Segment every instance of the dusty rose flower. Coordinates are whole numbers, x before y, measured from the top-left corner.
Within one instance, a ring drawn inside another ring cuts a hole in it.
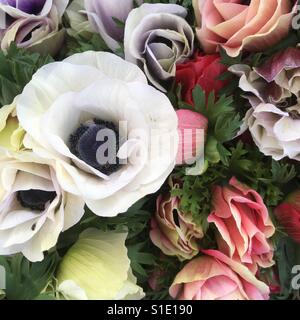
[[[169,290],[171,296],[179,300],[269,300],[269,287],[264,283],[256,278],[247,267],[229,258],[219,251],[212,250],[202,251],[205,255],[195,259],[190,262],[179,272]]]
[[[223,187],[219,186],[215,186],[213,193],[213,211],[207,220],[211,223],[214,223],[218,231],[217,238],[219,249],[231,258],[242,263],[247,265],[255,273],[258,266],[266,268],[274,265],[273,256],[273,250],[272,246],[268,240],[274,233],[275,229],[269,216],[268,211],[260,195],[255,191],[240,183],[233,177],[228,185]]]
[[[56,54],[60,48],[64,39],[64,30],[60,28],[61,19],[69,1],[67,0],[35,0],[31,1],[25,0],[0,0],[0,22],[1,28],[0,32],[1,48],[2,50],[6,50],[12,42],[16,42],[17,46],[23,48],[30,48],[31,50],[43,53]]]
[[[179,208],[179,198],[168,195],[160,195],[157,200],[157,206],[155,215],[151,221],[151,226],[150,237],[153,243],[162,250],[165,255],[176,256],[181,260],[191,259],[192,258],[199,253],[199,244],[196,242],[204,236],[202,228],[194,223],[191,214],[182,212]]]
[[[179,138],[179,146],[176,163],[179,165],[184,164],[193,164],[204,152],[205,137],[207,132],[208,126],[208,119],[199,113],[188,110],[178,110],[177,113],[178,120]]]
[[[293,48],[289,48],[272,57],[261,66],[253,69],[245,65],[234,65],[229,70],[240,77],[240,88],[246,92],[245,96],[249,101],[253,109],[250,109],[245,119],[245,128],[248,127],[256,144],[263,153],[268,156],[272,156],[276,161],[286,157],[300,161],[300,107],[299,103],[300,93],[299,87],[300,79],[300,49]]]
[[[193,3],[198,24],[197,35],[204,49],[208,53],[213,53],[217,51],[219,45],[223,47],[229,56],[238,56],[243,49],[249,51],[262,51],[272,46],[280,41],[288,34],[293,16],[296,11],[296,6],[293,8],[292,1],[280,0],[257,1],[251,0],[246,2],[241,0],[221,0],[217,1],[207,0],[193,0]]]

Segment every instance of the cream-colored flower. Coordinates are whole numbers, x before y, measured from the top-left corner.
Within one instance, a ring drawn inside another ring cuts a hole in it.
[[[71,57],[63,61],[46,65],[37,72],[21,94],[17,104],[17,112],[21,124],[28,134],[24,137],[24,145],[45,158],[54,159],[58,180],[63,189],[84,199],[87,205],[92,211],[101,216],[114,216],[122,212],[126,212],[131,205],[148,194],[158,190],[173,170],[178,147],[177,116],[170,102],[165,95],[148,85],[145,76],[138,67],[110,53],[98,52],[86,52]],[[113,134],[113,138],[108,142],[97,135],[106,130]],[[105,147],[114,154],[112,158],[98,157]]]
[[[0,109],[0,146],[12,151],[17,151],[22,148],[23,140],[25,132],[20,126],[17,116],[16,111],[16,103],[17,97],[12,104],[4,106]]]
[[[54,168],[42,159],[38,157],[31,152],[24,151],[24,152],[13,153],[1,148],[0,155],[0,255],[8,255],[21,252],[27,258],[31,261],[39,261],[43,259],[43,252],[55,246],[60,233],[76,224],[80,219],[84,212],[84,203],[80,198],[62,191],[58,184],[56,177]]]
[[[80,235],[79,239],[67,253],[64,257],[59,267],[57,276],[58,282],[58,291],[62,294],[65,299],[74,300],[136,300],[144,297],[143,289],[136,285],[136,279],[133,275],[130,266],[130,261],[127,255],[127,250],[125,244],[127,234],[114,232],[103,232],[96,229],[87,229]]]

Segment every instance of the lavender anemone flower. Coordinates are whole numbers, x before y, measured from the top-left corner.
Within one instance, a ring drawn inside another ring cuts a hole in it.
[[[41,13],[42,9],[43,9],[46,2],[46,0],[0,0],[0,3],[3,4],[13,7],[20,10],[21,11],[26,13],[31,14],[37,15]]]
[[[69,0],[0,0],[0,33],[1,49],[5,50],[10,46],[11,42],[15,42],[18,47],[31,49],[31,50],[43,53],[56,54],[60,48],[64,38],[64,30],[60,28],[61,19],[68,4]]]
[[[166,91],[166,89],[174,78],[176,73],[176,65],[189,58],[193,54],[194,33],[192,29],[185,19],[187,11],[184,7],[173,4],[144,4],[137,8],[131,11],[126,21],[124,43],[125,55],[125,59],[141,67],[149,80],[155,87],[162,91]]]
[[[124,34],[124,28],[122,24],[124,25],[129,14],[134,8],[137,5],[142,5],[143,0],[86,0],[74,0],[68,8],[66,14],[69,20],[71,28],[67,32],[74,37],[81,36],[85,38],[90,38],[92,33],[96,33],[100,35],[108,47],[115,52],[119,50],[121,46],[119,44],[123,42]]]

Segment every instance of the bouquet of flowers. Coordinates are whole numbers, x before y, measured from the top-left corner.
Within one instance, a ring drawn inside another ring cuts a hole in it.
[[[298,1],[288,0],[0,0],[0,299],[118,300],[122,299],[235,300],[298,299],[300,286],[300,21]]]

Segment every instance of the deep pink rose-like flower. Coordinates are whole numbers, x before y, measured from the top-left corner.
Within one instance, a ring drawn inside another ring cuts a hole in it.
[[[179,272],[169,290],[171,296],[179,300],[268,300],[270,291],[268,286],[263,282],[257,279],[247,267],[229,258],[219,251],[213,250],[202,251],[205,255],[195,259],[190,262]]]
[[[269,239],[275,233],[275,228],[271,220],[267,209],[260,195],[255,191],[237,181],[237,178],[232,178],[229,185],[223,187],[219,186],[215,186],[213,192],[213,211],[208,218],[209,223],[214,223],[218,231],[217,238],[219,249],[221,251],[233,259],[247,265],[255,274],[259,266],[265,268],[270,267],[274,264],[273,257],[273,249]]]
[[[284,38],[288,33],[290,29],[293,16],[296,11],[296,6],[293,7],[293,1],[281,0],[251,0],[246,2],[241,0],[194,0],[193,2],[198,24],[197,33],[198,38],[207,54],[217,52],[219,44],[225,49],[228,55],[233,57],[238,56],[243,49],[247,51],[254,52],[262,51],[274,45]]]

